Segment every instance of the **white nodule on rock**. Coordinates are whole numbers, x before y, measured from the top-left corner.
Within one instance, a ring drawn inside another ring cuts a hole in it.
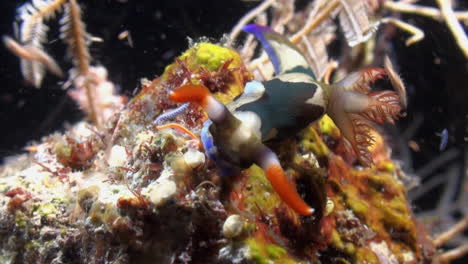
[[[318,161],[316,157],[313,153],[309,152],[311,153],[309,153],[302,155],[302,158],[306,161],[312,166],[316,168],[318,168],[320,167]]]
[[[205,155],[201,152],[197,150],[193,149],[189,149],[183,156],[184,160],[187,165],[193,169],[194,168],[196,168],[204,164],[205,160]]]
[[[238,215],[237,214],[233,214],[228,217],[225,222],[224,222],[222,231],[224,236],[228,238],[232,238],[237,236],[241,233],[243,229],[244,223],[243,219]]]
[[[381,263],[392,264],[397,264],[399,263],[397,257],[392,253],[388,247],[387,242],[383,241],[379,243],[375,242],[371,242],[370,245],[371,250],[373,251]]]
[[[117,145],[114,145],[111,150],[110,153],[108,161],[109,166],[114,167],[118,167],[123,166],[125,165],[128,158],[128,155],[125,148],[121,146]]]
[[[76,137],[81,138],[87,138],[95,134],[90,128],[89,130],[89,124],[88,124],[85,122],[80,122],[74,126],[73,131]]]
[[[168,170],[164,170],[159,178],[155,181],[142,190],[142,194],[148,198],[155,206],[159,206],[165,203],[169,199],[176,194],[177,188],[176,184],[173,180],[172,173]]]

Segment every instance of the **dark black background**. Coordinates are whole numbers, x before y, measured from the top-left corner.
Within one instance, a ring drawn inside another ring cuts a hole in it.
[[[206,36],[218,41],[224,32],[228,32],[238,19],[255,4],[238,1],[195,1],[185,0],[157,1],[129,1],[125,2],[114,0],[97,0],[95,1],[80,1],[89,33],[105,40],[103,43],[93,43],[90,49],[94,64],[102,64],[108,69],[111,80],[120,88],[122,93],[130,96],[139,85],[139,79],[143,77],[151,79],[162,73],[165,66],[172,62],[174,58],[188,47],[188,37],[195,39]],[[19,66],[19,60],[0,45],[0,76],[1,80],[0,101],[0,122],[1,126],[0,149],[0,158],[18,153],[28,141],[37,140],[53,131],[63,128],[64,121],[71,123],[82,118],[82,114],[58,84],[60,80],[48,74],[40,90],[28,86],[22,79]],[[23,1],[5,0],[0,2],[1,8],[0,34],[13,36],[13,23],[16,13],[16,9]],[[62,42],[58,40],[58,23],[52,23],[49,38],[50,43],[45,47],[54,56],[64,69],[69,69],[71,65],[65,58],[65,52]],[[118,40],[118,34],[128,29],[134,42],[133,48],[129,46],[127,40]]]
[[[91,50],[94,64],[102,64],[107,67],[111,79],[120,89],[121,93],[131,96],[139,86],[139,79],[143,77],[151,79],[160,74],[169,63],[188,46],[188,37],[195,39],[205,36],[216,41],[229,31],[239,18],[258,3],[235,0],[226,1],[214,0],[130,0],[126,1],[108,0],[80,1],[89,33],[104,39],[104,43],[93,43]],[[396,158],[403,160],[405,170],[411,173],[416,172],[444,153],[439,150],[440,138],[437,134],[446,128],[449,133],[448,150],[454,149],[458,155],[430,174],[435,175],[442,172],[449,166],[458,166],[461,176],[466,168],[464,163],[467,133],[468,75],[468,64],[445,25],[427,18],[405,15],[403,19],[422,28],[427,34],[423,41],[410,47],[403,45],[407,34],[397,31],[389,41],[387,49],[408,87],[409,103],[408,116],[400,122],[397,128],[390,130],[388,139],[393,146]],[[25,84],[21,77],[18,59],[0,46],[0,158],[20,153],[26,144],[54,131],[63,129],[65,123],[72,123],[82,118],[82,114],[61,88],[60,80],[48,74],[40,90]],[[3,0],[0,4],[0,34],[13,35],[13,24],[16,9],[23,1]],[[64,46],[58,38],[58,23],[52,23],[48,39],[52,42],[45,46],[61,65],[63,69],[69,69],[71,65],[65,57]],[[438,188],[418,201],[416,210],[427,209],[434,205],[434,197],[442,192],[442,188]],[[126,40],[119,40],[117,35],[124,30],[129,30],[135,46],[130,47]],[[408,140],[416,141],[421,149],[418,153],[407,148]],[[423,117],[413,133],[408,133],[408,129]],[[429,6],[434,3],[422,1]],[[457,7],[466,10],[468,6]]]

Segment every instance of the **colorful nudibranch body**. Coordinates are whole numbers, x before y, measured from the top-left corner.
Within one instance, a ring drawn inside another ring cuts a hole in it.
[[[344,79],[332,85],[317,81],[305,58],[297,47],[286,38],[265,27],[253,24],[245,26],[244,30],[255,35],[263,45],[273,64],[276,75],[273,79],[263,82],[254,81],[247,83],[243,93],[226,106],[213,97],[207,88],[201,85],[188,84],[171,91],[170,98],[177,102],[193,102],[199,104],[206,112],[210,120],[205,124],[201,135],[208,157],[214,161],[223,173],[228,173],[257,164],[262,168],[273,187],[285,203],[301,215],[311,215],[314,210],[305,203],[285,174],[275,153],[265,145],[268,141],[292,136],[317,120],[326,113],[330,116],[341,131],[351,152],[355,153],[361,163],[366,166],[373,164],[367,149],[372,140],[369,131],[371,127],[368,120],[380,123],[387,121],[392,123],[398,118],[401,108],[398,95],[392,91],[370,92],[370,83],[384,76],[386,72],[380,68],[371,68],[351,74]]]

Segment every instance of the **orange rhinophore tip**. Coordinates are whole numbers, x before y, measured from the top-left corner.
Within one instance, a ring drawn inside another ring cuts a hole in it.
[[[285,203],[289,206],[296,212],[301,215],[306,216],[311,215],[314,211],[314,209],[308,206],[302,199],[295,188],[286,176],[282,168],[277,165],[270,165],[265,172],[268,179],[272,185],[274,189]]]
[[[171,91],[169,96],[172,101],[183,103],[188,102],[194,102],[200,104],[201,106],[210,94],[208,88],[202,85],[187,84],[177,88],[172,91]]]

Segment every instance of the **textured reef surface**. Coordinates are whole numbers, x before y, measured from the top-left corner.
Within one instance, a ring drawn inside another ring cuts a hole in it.
[[[205,85],[223,102],[227,103],[242,92],[245,84],[253,78],[236,52],[224,47],[202,42],[194,45],[172,63],[158,79],[141,81],[141,90],[122,110],[110,117],[101,131],[86,122],[77,123],[64,132],[51,135],[29,148],[29,153],[10,158],[0,170],[0,263],[288,263],[429,263],[435,248],[423,229],[414,219],[406,197],[404,175],[390,158],[389,150],[376,130],[372,132],[376,141],[370,150],[375,166],[368,168],[353,166],[356,157],[347,154],[340,132],[327,115],[294,137],[276,143],[271,147],[278,155],[284,168],[293,178],[299,193],[316,210],[312,216],[301,217],[285,205],[265,177],[263,170],[255,165],[243,171],[236,177],[225,178],[205,155],[198,139],[206,115],[197,105],[191,105],[176,114],[167,114],[163,121],[177,122],[181,127],[156,126],[154,119],[179,106],[168,99],[168,92],[188,81]]]

